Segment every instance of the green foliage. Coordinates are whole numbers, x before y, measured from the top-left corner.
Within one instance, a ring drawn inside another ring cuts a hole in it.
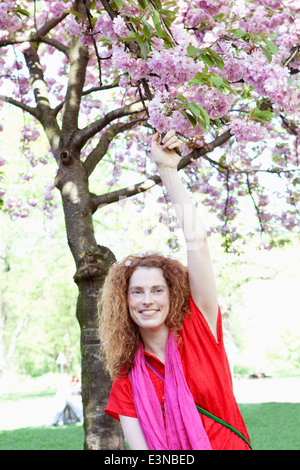
[[[5,316],[5,326],[3,340],[6,355],[11,348],[16,329],[21,328],[17,341],[13,363],[14,368],[20,372],[35,376],[41,375],[49,371],[57,370],[56,358],[61,351],[67,358],[70,371],[79,366],[80,362],[79,353],[79,328],[75,318],[75,313],[77,290],[76,285],[72,282],[73,266],[70,255],[67,250],[59,240],[55,240],[56,246],[53,254],[53,245],[38,221],[32,216],[30,221],[20,221],[20,226],[14,222],[10,221],[8,214],[2,214],[1,218],[6,227],[6,233],[1,233],[0,240],[0,279],[2,300],[5,310],[0,313]],[[33,224],[32,230],[28,227]]]
[[[240,29],[230,29],[227,31],[234,36],[248,44],[251,43],[258,44],[266,56],[270,64],[272,61],[272,56],[276,54],[280,50],[271,40],[267,38],[265,33],[260,34],[250,33],[244,31]]]

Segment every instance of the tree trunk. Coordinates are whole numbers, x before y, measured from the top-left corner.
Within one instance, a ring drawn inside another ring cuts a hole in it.
[[[111,384],[109,376],[102,366],[101,360],[99,354],[98,320],[97,305],[98,295],[109,267],[115,259],[111,251],[104,247],[99,247],[99,252],[87,255],[87,263],[84,270],[80,270],[80,274],[75,274],[75,281],[78,285],[79,291],[77,306],[77,317],[80,325],[81,333],[82,382],[82,394],[84,414],[84,421],[85,439],[84,448],[87,450],[124,449],[124,442],[122,433],[119,423],[108,416],[103,412],[108,400]]]
[[[105,372],[99,357],[98,317],[97,310],[98,295],[109,268],[115,259],[113,253],[107,248],[98,245],[95,239],[92,218],[91,196],[88,186],[88,178],[85,168],[76,152],[70,148],[61,152],[59,167],[56,179],[56,185],[61,193],[65,218],[68,241],[76,266],[76,273],[74,278],[79,290],[76,315],[80,325],[81,335],[82,379],[82,395],[84,418],[85,441],[84,446],[85,450],[124,449],[124,441],[122,431],[119,423],[106,415],[104,409],[108,400],[111,384],[109,375]]]

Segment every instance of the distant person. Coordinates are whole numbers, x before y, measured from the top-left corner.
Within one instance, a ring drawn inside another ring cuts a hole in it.
[[[60,423],[66,424],[66,417],[69,413],[74,420],[83,423],[83,413],[81,393],[81,388],[79,380],[77,376],[73,375],[72,380],[65,372],[61,377],[57,388],[57,392],[55,398],[55,413],[51,422],[50,426],[54,426]]]
[[[221,313],[218,305],[216,287],[204,225],[177,172],[179,155],[173,150],[181,146],[174,131],[168,131],[161,144],[157,133],[152,140],[152,156],[169,197],[174,206],[186,241],[187,257],[187,269],[179,261],[157,254],[131,255],[111,268],[104,285],[100,302],[100,330],[102,349],[107,369],[114,380],[105,412],[114,418],[120,420],[126,440],[132,450],[188,450],[192,449],[215,450],[245,450],[250,448],[248,433],[233,393],[232,379],[223,341]],[[130,228],[134,230],[134,219]]]

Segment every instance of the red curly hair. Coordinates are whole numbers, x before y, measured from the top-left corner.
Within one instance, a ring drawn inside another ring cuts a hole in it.
[[[141,256],[131,255],[112,266],[105,280],[99,300],[99,309],[100,354],[112,379],[127,375],[132,365],[135,352],[139,343],[139,329],[130,316],[127,300],[129,281],[136,267],[158,268],[162,270],[168,286],[170,295],[170,309],[165,323],[175,334],[181,330],[183,318],[188,314],[188,309],[190,293],[190,289],[187,268],[179,261],[155,253]]]

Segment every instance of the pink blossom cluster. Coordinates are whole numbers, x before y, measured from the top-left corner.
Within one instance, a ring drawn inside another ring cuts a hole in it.
[[[258,3],[265,6],[270,8],[273,9],[281,8],[282,4],[281,0],[257,0]]]
[[[228,7],[229,3],[229,0],[196,0],[195,2],[195,6],[196,6],[200,9],[204,10],[204,12],[208,14],[213,16],[218,14],[221,13],[224,8],[224,7]]]
[[[71,15],[69,15],[67,19],[66,26],[67,31],[71,36],[80,37],[82,33],[82,28],[81,24],[77,21],[75,16]]]
[[[215,88],[209,88],[206,86],[200,86],[194,89],[194,92],[189,94],[190,99],[201,105],[207,112],[211,119],[218,119],[226,115],[231,108],[234,100],[234,95],[230,94],[226,95],[222,93],[219,89]]]
[[[136,59],[132,57],[130,53],[125,50],[123,45],[114,44],[112,47],[112,64],[115,69],[120,71],[124,73],[129,73],[130,78],[134,81],[140,80],[140,79],[146,77],[149,71],[149,68],[146,62],[141,59]]]
[[[92,44],[92,36],[95,40],[99,40],[102,37],[104,37],[110,41],[116,41],[120,37],[125,37],[129,36],[130,32],[126,25],[125,21],[122,16],[118,16],[112,21],[110,17],[105,11],[99,15],[95,25],[91,33],[87,33],[86,25],[82,25],[73,15],[70,15],[67,20],[67,30],[71,36],[80,37],[82,42],[87,45]]]
[[[40,133],[37,129],[32,126],[28,125],[26,125],[20,130],[22,138],[28,142],[32,141],[36,141],[40,135]]]
[[[253,121],[252,119],[248,119],[234,118],[229,125],[230,130],[234,134],[237,141],[240,142],[250,142],[248,141],[257,142],[266,139],[268,135],[267,129],[262,126],[260,122]]]
[[[186,53],[181,46],[177,46],[172,49],[168,49],[154,50],[149,59],[145,61],[139,58],[137,59],[131,56],[130,52],[126,51],[123,45],[114,44],[112,50],[112,63],[115,68],[124,72],[128,72],[131,79],[135,81],[141,78],[147,78],[149,82],[153,85],[155,89],[163,90],[166,85],[170,87],[180,85],[192,79],[197,72],[201,70],[201,65],[197,64],[192,58],[187,57]]]
[[[126,24],[124,19],[120,16],[119,16],[113,20],[113,27],[114,31],[118,38],[119,37],[125,37],[129,36],[130,32]]]
[[[99,86],[98,60],[93,52],[95,38],[100,57],[103,85],[117,83],[115,79],[120,78],[119,89],[115,88],[116,101],[113,106],[119,107],[138,99],[137,85],[141,86],[141,79],[146,80],[154,97],[149,104],[149,123],[161,133],[172,127],[186,137],[186,152],[209,141],[222,131],[213,126],[209,134],[198,123],[195,127],[182,113],[187,101],[179,97],[178,92],[188,100],[203,107],[212,121],[225,117],[219,124],[228,127],[239,143],[239,153],[232,151],[224,144],[224,164],[240,170],[239,176],[211,171],[204,158],[190,165],[186,172],[190,180],[190,187],[206,195],[205,204],[217,213],[222,225],[220,230],[231,243],[239,237],[232,223],[239,210],[237,201],[248,192],[242,174],[244,169],[264,171],[251,153],[256,146],[248,146],[247,142],[262,142],[271,137],[278,138],[278,133],[271,135],[273,127],[243,116],[252,110],[255,102],[266,98],[270,100],[275,113],[293,114],[299,111],[300,98],[299,89],[293,81],[298,75],[290,75],[288,68],[299,69],[299,55],[295,54],[288,67],[283,65],[300,41],[300,2],[289,0],[236,0],[180,0],[176,1],[177,12],[167,0],[161,0],[163,7],[175,12],[171,27],[161,24],[163,35],[159,34],[151,17],[155,2],[148,2],[144,11],[126,0],[122,0],[122,7],[113,22],[99,1],[91,2],[94,26],[92,31],[71,13],[53,31],[52,39],[70,47],[72,37],[80,38],[85,45],[90,45],[90,60],[86,75],[85,87]],[[26,2],[8,1],[0,3],[0,21],[1,37],[14,36],[14,31],[32,35],[47,21],[60,16],[65,9],[71,10],[72,1],[36,2],[37,11],[34,19],[16,13],[17,4],[25,8]],[[21,54],[29,44],[15,45],[11,60],[0,58],[2,80],[8,80],[15,85],[13,98],[32,107],[33,100],[26,65]],[[143,148],[150,145],[150,137],[141,133],[138,127],[130,131],[127,146],[121,153],[116,145],[115,161],[108,186],[112,186],[119,181],[124,159],[137,171],[146,175],[147,171]],[[26,202],[7,197],[7,206],[12,217],[26,217],[32,207],[42,207],[50,219],[55,209],[53,186],[45,188],[42,206],[33,197]],[[275,149],[269,159],[271,169],[280,171],[283,179],[293,181],[290,186],[296,187],[297,181],[289,176],[299,162],[298,154],[292,151],[293,145],[289,144]],[[259,221],[264,230],[271,232],[271,220],[268,197],[259,186],[259,179],[251,178],[250,186],[260,210]],[[29,143],[38,140],[39,132],[26,125],[21,131],[24,154],[32,167],[49,160],[45,156],[35,157]],[[210,46],[224,61],[224,70],[187,56],[187,48],[190,44],[204,51]],[[84,97],[81,110],[83,114],[102,117],[107,110],[95,93]],[[66,81],[53,75],[47,79],[48,91],[57,102],[63,102]],[[138,31],[142,55],[138,56],[121,38],[129,35],[131,31]],[[47,54],[52,54],[54,45],[41,44],[39,48],[43,70],[48,67]],[[262,50],[267,37],[281,49],[270,58]],[[218,82],[210,81],[211,73],[227,80],[236,92],[236,96]],[[293,214],[287,211],[280,221],[288,230],[296,224]],[[228,32],[230,28],[244,30],[254,37],[244,40]],[[63,56],[58,74],[67,76],[69,66],[68,57]],[[188,84],[199,71],[206,85]],[[22,180],[29,181],[32,177],[29,172],[20,176]],[[291,207],[300,201],[294,197],[287,202]],[[151,33],[151,40],[142,48],[146,35]],[[170,217],[163,213],[162,222],[170,223]],[[92,150],[92,142],[84,148],[87,153]],[[143,21],[148,22],[154,29],[143,27]],[[132,27],[128,27],[131,20],[133,14],[136,20]],[[0,189],[0,197],[6,196],[5,189]],[[6,163],[0,158],[0,167]],[[174,235],[174,249],[177,242]],[[167,34],[169,41],[164,42]]]
[[[175,110],[172,115],[172,120],[170,125],[170,129],[171,128],[180,132],[184,136],[194,140],[198,147],[201,147],[203,144],[202,137],[205,133],[204,129],[197,123],[196,127],[193,126],[189,120],[185,118],[181,112]]]
[[[25,206],[24,208],[24,203],[22,200],[18,199],[11,199],[9,198],[5,200],[5,204],[8,212],[12,217],[17,218],[24,218],[28,217],[29,213],[29,209]]]
[[[19,31],[22,26],[21,20],[13,13],[12,12],[14,6],[14,2],[10,1],[8,1],[4,3],[0,2],[0,30],[4,30],[14,32]]]
[[[169,99],[169,94],[165,91],[163,92],[157,91],[154,97],[150,102],[148,107],[148,111],[150,116],[149,121],[150,124],[161,133],[166,132],[170,129],[172,121],[172,117],[167,115],[167,107]]]
[[[180,45],[170,49],[155,50],[147,62],[147,66],[149,67],[149,79],[155,88],[163,89],[165,85],[174,86],[182,85],[192,79],[199,70],[200,72],[202,68],[201,64],[197,63],[191,58],[186,56],[186,50]]]
[[[49,7],[51,15],[52,15],[56,18],[61,16],[64,13],[71,10],[73,1],[71,0],[57,0],[49,2]]]
[[[246,81],[261,95],[269,98],[278,108],[283,108],[286,113],[291,114],[300,111],[300,92],[293,86],[289,83],[290,74],[288,69],[274,62],[269,63],[266,57],[261,50],[256,50],[251,54],[247,55],[244,61],[244,66],[245,68],[243,76]]]

